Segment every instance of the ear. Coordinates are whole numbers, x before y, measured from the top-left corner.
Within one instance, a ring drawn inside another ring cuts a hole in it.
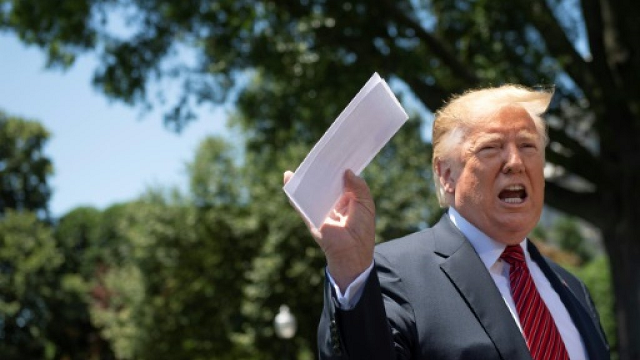
[[[455,192],[455,184],[457,179],[454,176],[451,161],[448,161],[440,159],[436,159],[436,171],[441,187],[445,193],[452,194]]]

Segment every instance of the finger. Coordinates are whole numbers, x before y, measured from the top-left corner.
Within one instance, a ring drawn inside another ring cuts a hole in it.
[[[338,221],[340,219],[339,214],[335,209],[334,210],[330,212],[328,218],[333,220]]]
[[[293,175],[294,173],[290,171],[286,170],[284,174],[284,184],[286,185],[290,179]]]
[[[311,233],[313,237],[317,239],[321,238],[321,234],[319,230],[312,224],[311,224],[294,203],[289,198],[289,202],[298,214],[305,224],[308,229]],[[288,170],[283,173],[283,181],[285,186],[294,174],[294,173]]]
[[[289,202],[298,214],[303,220],[305,224],[309,229],[313,234],[314,230],[318,231],[317,230],[313,225],[308,222],[306,218],[292,201],[289,198]],[[286,185],[291,178],[294,174],[294,173],[288,170],[284,172],[283,177],[283,181],[285,185]]]
[[[346,195],[343,194],[339,200],[336,204],[334,208],[334,210],[340,213],[344,213],[344,212],[348,206],[350,200],[350,196]]]
[[[346,170],[344,178],[345,192],[352,192],[357,199],[370,199],[370,192],[368,186],[364,180],[356,175],[350,170]]]

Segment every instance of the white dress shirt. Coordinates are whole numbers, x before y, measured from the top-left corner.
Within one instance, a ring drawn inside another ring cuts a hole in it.
[[[449,208],[448,213],[450,219],[453,223],[464,235],[470,242],[489,272],[503,298],[503,299],[516,323],[522,332],[518,314],[510,289],[509,271],[510,265],[499,258],[506,247],[506,245],[493,240],[466,220],[454,208]],[[535,284],[541,297],[547,306],[556,324],[567,350],[570,359],[575,360],[588,359],[582,339],[565,306],[538,265],[532,260],[526,246],[528,240],[524,239],[520,244],[524,250],[525,260]],[[344,294],[340,290],[327,270],[329,280],[334,288],[341,309],[346,310],[352,309],[357,303],[361,296],[364,284],[373,268],[373,264],[349,285]]]

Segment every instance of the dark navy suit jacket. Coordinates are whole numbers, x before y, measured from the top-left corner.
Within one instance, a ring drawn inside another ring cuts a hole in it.
[[[374,255],[375,268],[365,283],[362,296],[353,310],[339,310],[328,280],[325,285],[325,302],[318,333],[319,359],[381,360],[402,359],[480,359],[484,360],[497,359],[510,360],[531,358],[524,339],[489,273],[470,243],[445,215],[433,228],[378,245]],[[583,283],[556,264],[542,257],[533,244],[528,241],[530,256],[540,267],[563,302],[581,336],[590,360],[609,359],[609,350],[595,307]]]

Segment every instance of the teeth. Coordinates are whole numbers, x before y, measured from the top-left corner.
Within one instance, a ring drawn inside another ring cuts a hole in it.
[[[524,186],[520,185],[511,185],[506,187],[506,190],[513,191],[517,191],[524,190]]]
[[[522,203],[524,200],[520,198],[506,198],[502,200],[504,201],[504,202],[513,204]]]

